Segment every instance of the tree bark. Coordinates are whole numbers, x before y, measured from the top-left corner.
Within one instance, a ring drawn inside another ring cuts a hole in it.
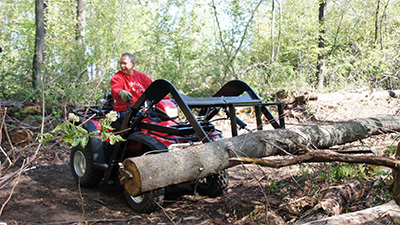
[[[361,224],[398,224],[393,222],[393,218],[400,218],[400,207],[393,201],[391,201],[383,205],[355,212],[343,214],[336,216],[326,218],[309,222],[303,225],[318,225],[323,224],[327,225],[348,224],[356,225]],[[398,222],[398,219],[395,220]],[[383,221],[386,220],[386,223]]]
[[[326,32],[325,28],[325,24],[326,4],[327,6],[326,0],[319,0],[319,13],[318,17],[319,23],[319,40],[318,47],[320,48],[320,52],[318,55],[317,65],[316,69],[317,69],[316,75],[317,81],[318,82],[317,86],[319,89],[323,88],[324,80],[324,73],[323,69],[325,64],[325,47],[326,49],[325,36]]]
[[[274,42],[275,36],[274,32],[275,30],[275,0],[272,0],[271,11],[271,60],[269,61],[274,62],[275,60],[275,46]]]
[[[77,0],[77,20],[76,39],[78,43],[78,46],[81,47],[84,43],[85,32],[86,14],[86,4],[87,0]],[[83,51],[82,53],[84,53],[84,47],[83,49],[82,47]]]
[[[374,43],[376,46],[378,39],[379,27],[378,23],[379,25],[379,14],[380,4],[380,0],[377,1],[377,6],[375,12],[375,26],[374,39]]]
[[[37,85],[41,76],[42,67],[43,61],[44,35],[45,37],[44,20],[44,0],[36,0],[35,9],[36,19],[35,52],[33,62],[32,84],[32,86],[35,90],[37,87]]]
[[[332,187],[326,192],[322,200],[315,206],[304,215],[297,219],[294,224],[304,224],[304,223],[329,217],[339,215],[347,205],[358,200],[362,197],[363,193],[363,186],[359,180],[353,180],[343,185]]]
[[[127,158],[120,166],[120,179],[121,183],[131,195],[138,195],[145,192],[172,185],[196,180],[216,173],[222,170],[233,166],[237,164],[236,162],[230,162],[229,159],[233,157],[241,157],[260,158],[275,155],[284,152],[291,154],[301,149],[305,149],[301,145],[314,147],[319,149],[347,143],[369,137],[372,135],[400,130],[400,117],[394,116],[383,116],[381,117],[369,118],[339,123],[331,125],[319,126],[315,125],[285,129],[268,130],[251,133],[227,139],[223,139],[199,146],[191,147],[185,149],[158,154],[146,155],[139,157]]]

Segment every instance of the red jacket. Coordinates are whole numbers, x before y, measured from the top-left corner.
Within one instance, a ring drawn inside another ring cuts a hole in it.
[[[135,103],[142,94],[152,82],[152,80],[144,74],[134,70],[134,75],[126,75],[119,71],[113,76],[110,83],[111,87],[111,93],[115,101],[114,106],[114,110],[118,112],[127,110],[127,106]],[[122,90],[129,91],[132,95],[132,101],[129,103],[125,103],[117,94]]]

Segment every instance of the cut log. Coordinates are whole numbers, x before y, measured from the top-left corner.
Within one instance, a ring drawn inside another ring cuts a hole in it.
[[[304,224],[304,223],[329,217],[333,216],[340,215],[344,208],[349,204],[356,201],[360,199],[363,194],[364,190],[361,182],[357,180],[354,180],[342,185],[338,186],[331,187],[324,195],[321,201],[304,215],[297,219],[294,224]]]
[[[19,129],[11,134],[11,139],[12,143],[17,145],[21,147],[23,147],[29,144],[33,139],[33,135],[34,135],[32,131],[28,129]]]
[[[355,212],[343,214],[335,216],[313,221],[303,224],[306,225],[318,225],[323,224],[327,225],[348,224],[356,225],[361,224],[398,224],[400,221],[400,207],[393,201],[388,202],[388,203],[378,206]],[[383,221],[386,220],[386,222]]]
[[[380,116],[382,117],[369,118],[321,126],[314,125],[285,129],[268,130],[251,133],[227,139],[223,139],[202,145],[175,151],[138,157],[127,158],[120,166],[120,182],[131,195],[138,195],[142,193],[176,184],[192,181],[208,176],[235,165],[229,161],[229,158],[236,157],[241,157],[260,158],[275,155],[284,152],[292,153],[300,149],[299,144],[307,146],[311,146],[319,149],[352,142],[358,140],[377,134],[384,132],[392,132],[400,130],[400,117],[394,116]]]
[[[281,99],[277,99],[277,101],[279,101],[283,103],[285,108],[287,109],[291,109],[296,107],[299,106],[304,105],[307,101],[314,100],[318,100],[318,96],[314,94],[306,94],[304,95],[303,95],[295,97]]]

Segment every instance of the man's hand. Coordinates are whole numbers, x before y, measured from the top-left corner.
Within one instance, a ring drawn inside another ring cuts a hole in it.
[[[131,93],[128,92],[124,90],[121,90],[118,94],[119,97],[126,103],[130,103],[132,101],[132,97]]]

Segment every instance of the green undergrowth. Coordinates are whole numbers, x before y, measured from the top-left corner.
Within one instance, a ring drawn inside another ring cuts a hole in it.
[[[362,184],[364,188],[364,194],[357,204],[372,198],[375,206],[392,200],[388,189],[393,182],[390,169],[383,167],[364,164],[352,164],[340,162],[335,162],[333,163],[317,163],[301,165],[298,175],[293,177],[275,182],[271,181],[269,187],[270,192],[276,196],[284,198],[290,197],[295,198],[303,196],[307,196],[317,200],[318,199],[322,198],[323,195],[330,187],[344,184],[348,181],[353,180],[359,180]]]

